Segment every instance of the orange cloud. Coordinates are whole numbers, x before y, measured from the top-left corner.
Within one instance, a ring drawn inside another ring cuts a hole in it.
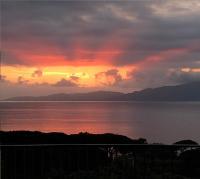
[[[35,70],[32,75],[32,77],[42,77],[43,73],[42,70]]]
[[[4,74],[4,76],[7,76],[7,80],[13,83],[17,83],[30,85],[37,84],[47,84],[52,85],[57,83],[63,79],[67,80],[82,87],[95,87],[102,86],[102,84],[107,85],[112,85],[117,83],[121,80],[126,79],[127,77],[127,72],[133,69],[135,67],[131,66],[121,67],[116,68],[108,66],[76,66],[78,67],[70,66],[51,66],[43,67],[42,69],[38,70],[38,69],[34,67],[20,66],[2,66],[2,74]]]
[[[122,76],[120,75],[118,70],[116,69],[112,69],[104,72],[100,72],[96,74],[95,75],[96,80],[102,84],[105,85],[114,85],[120,82],[121,80],[122,82]]]
[[[78,86],[76,83],[70,80],[67,80],[63,78],[54,84],[53,85],[53,86],[58,87],[74,87]]]

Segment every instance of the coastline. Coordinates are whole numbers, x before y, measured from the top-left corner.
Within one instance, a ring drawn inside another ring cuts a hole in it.
[[[180,141],[173,145],[155,144],[148,144],[145,139],[131,139],[125,136],[110,134],[94,134],[84,133],[67,135],[62,133],[43,133],[34,131],[14,131],[6,132],[0,131],[1,147],[2,178],[11,179],[14,173],[16,179],[26,178],[35,179],[55,179],[59,178],[76,179],[114,179],[124,179],[141,178],[148,175],[148,179],[162,179],[164,176],[171,179],[179,178],[182,179],[197,179],[200,175],[199,171],[200,167],[200,146],[193,141],[188,140]]]

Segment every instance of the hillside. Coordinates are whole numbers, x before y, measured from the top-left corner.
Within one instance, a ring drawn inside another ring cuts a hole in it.
[[[85,93],[81,93],[67,94],[63,93],[59,94],[55,94],[44,96],[32,97],[34,96],[25,96],[15,97],[7,99],[4,100],[9,101],[200,101],[200,81],[196,82],[195,82],[184,84],[173,86],[167,86],[155,88],[148,88],[140,91],[136,91],[131,93],[126,94],[118,92],[104,91],[100,91]]]

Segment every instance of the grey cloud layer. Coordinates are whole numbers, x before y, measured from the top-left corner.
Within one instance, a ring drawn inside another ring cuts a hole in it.
[[[57,82],[53,85],[51,86],[60,87],[77,87],[78,86],[75,82],[68,80],[67,80],[63,78],[62,80],[61,78],[61,80]]]
[[[8,54],[3,63],[22,63],[20,60],[12,56],[12,52],[17,50],[38,54],[42,53],[59,54],[64,55],[67,59],[76,60],[77,42],[80,42],[84,49],[81,60],[95,60],[95,52],[105,50],[103,47],[107,45],[107,50],[122,50],[122,53],[113,60],[114,65],[122,65],[134,63],[141,60],[150,55],[174,48],[183,48],[194,42],[192,41],[200,42],[200,6],[198,1],[181,1],[181,4],[176,1],[151,1],[115,2],[111,3],[107,2],[48,2],[40,2],[3,2],[2,9],[3,10],[2,17],[2,37],[4,49]],[[188,5],[196,5],[191,7]],[[48,48],[44,46],[48,44]],[[197,59],[190,59],[194,61]]]
[[[104,85],[111,86],[116,85],[120,82],[122,81],[122,76],[120,75],[118,70],[116,69],[111,69],[109,70],[104,72],[100,72],[95,75],[95,79]],[[105,80],[106,78],[106,82]]]
[[[43,71],[41,70],[36,70],[32,73],[32,77],[39,77],[43,76]]]
[[[114,56],[111,63],[115,66],[120,66],[132,64],[139,64],[146,60],[151,56],[162,56],[166,52],[161,61],[148,63],[140,66],[140,71],[133,72],[131,80],[123,81],[117,71],[112,71],[112,75],[107,71],[99,73],[99,77],[105,78],[111,76],[115,79],[119,90],[130,87],[133,89],[154,86],[164,85],[168,83],[181,83],[200,79],[199,73],[185,72],[181,72],[180,69],[185,67],[200,68],[200,2],[197,0],[186,1],[188,0],[175,1],[168,0],[164,1],[102,2],[84,2],[79,1],[75,2],[70,1],[56,2],[51,1],[45,2],[2,2],[2,42],[4,50],[3,63],[11,65],[16,64],[29,65],[28,61],[24,60],[14,54],[20,52],[29,54],[39,54],[60,55],[64,56],[66,60],[77,61],[77,52],[81,55],[79,61],[89,61],[101,60],[96,58],[97,53],[106,52],[111,54],[116,51],[121,51],[118,55]],[[76,87],[78,79],[72,76],[70,81],[63,79],[53,86],[69,86]],[[179,49],[181,53],[173,54],[173,49]],[[178,70],[170,73],[168,72],[172,68]],[[20,81],[24,82],[22,78]]]

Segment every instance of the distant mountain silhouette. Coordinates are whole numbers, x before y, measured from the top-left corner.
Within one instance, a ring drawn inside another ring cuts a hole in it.
[[[131,93],[125,95],[124,99],[127,100],[146,101],[200,101],[200,81],[196,82],[195,82],[173,86],[166,86],[157,88],[153,88],[145,89],[144,90]]]
[[[140,91],[136,91],[131,93],[126,94],[118,92],[104,91],[100,91],[85,93],[81,93],[67,94],[63,93],[59,94],[54,94],[46,96],[37,96],[39,97],[27,96],[15,97],[6,99],[6,101],[200,101],[200,81],[196,82],[195,82],[173,86],[167,86],[155,88],[148,88]]]
[[[34,96],[27,96],[15,97],[7,99],[5,100],[10,101],[107,101],[118,100],[122,99],[124,94],[119,92],[101,91],[94,91],[96,92],[82,93],[67,94],[63,93],[55,94],[44,96],[32,97]]]

